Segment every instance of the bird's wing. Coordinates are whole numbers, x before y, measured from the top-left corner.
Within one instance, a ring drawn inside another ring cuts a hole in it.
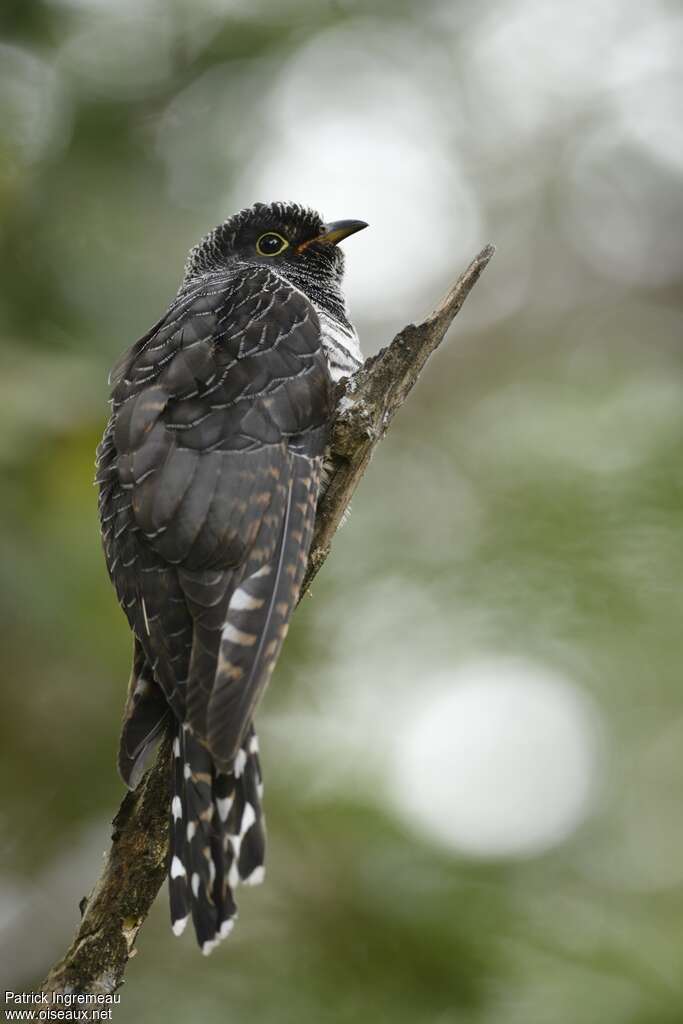
[[[153,675],[139,640],[135,638],[132,666],[119,746],[118,765],[121,776],[131,788],[136,788],[147,765],[148,755],[170,716],[169,706]]]
[[[113,376],[113,414],[100,459],[100,488],[108,497],[110,551],[108,563],[133,628],[173,710],[204,740],[220,765],[233,759],[278,655],[301,582],[310,544],[322,462],[332,407],[332,384],[322,346],[318,319],[307,297],[266,268],[252,267],[231,275],[206,275],[182,292],[164,319],[121,360]]]

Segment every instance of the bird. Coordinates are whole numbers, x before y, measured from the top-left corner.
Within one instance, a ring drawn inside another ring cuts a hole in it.
[[[206,955],[232,931],[237,915],[235,889],[263,881],[265,850],[262,775],[254,716],[281,650],[304,577],[325,470],[336,384],[363,364],[359,338],[350,320],[343,291],[344,256],[339,243],[368,225],[359,219],[325,222],[318,212],[292,202],[257,203],[223,221],[190,250],[178,292],[163,317],[118,360],[109,377],[111,411],[96,457],[99,517],[106,567],[133,635],[133,656],[118,753],[118,770],[129,789],[137,788],[161,736],[172,736],[168,880],[172,930],[179,936],[191,917],[200,950]]]

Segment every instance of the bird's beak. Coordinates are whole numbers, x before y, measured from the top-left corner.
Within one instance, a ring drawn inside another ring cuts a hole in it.
[[[351,235],[367,227],[368,223],[358,220],[339,220],[341,221],[331,222],[323,225],[323,229],[320,234],[304,242],[297,247],[297,252],[302,252],[309,246],[314,243],[330,245],[335,245]]]

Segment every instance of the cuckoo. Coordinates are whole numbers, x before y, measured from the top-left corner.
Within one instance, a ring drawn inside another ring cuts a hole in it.
[[[190,251],[179,291],[164,316],[124,354],[110,374],[111,414],[96,456],[100,522],[107,568],[133,634],[133,660],[118,757],[119,770],[128,787],[136,788],[156,742],[166,729],[172,732],[169,881],[172,928],[179,935],[190,917],[202,952],[207,953],[232,930],[236,915],[235,890],[239,884],[255,884],[263,879],[265,844],[261,770],[253,718],[280,652],[304,577],[323,475],[336,381],[358,369],[362,356],[342,291],[344,257],[337,243],[368,225],[355,219],[327,223],[315,212],[293,203],[256,204],[220,224]]]

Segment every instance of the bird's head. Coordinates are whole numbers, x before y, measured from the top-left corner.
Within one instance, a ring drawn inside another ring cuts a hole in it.
[[[357,220],[343,220],[326,223],[318,213],[294,203],[275,202],[270,204],[259,203],[236,214],[208,234],[190,252],[185,270],[185,282],[202,274],[231,269],[236,264],[262,265],[273,269],[313,299],[318,301],[326,293],[340,294],[345,259],[338,245],[343,239],[367,226],[365,222]]]

